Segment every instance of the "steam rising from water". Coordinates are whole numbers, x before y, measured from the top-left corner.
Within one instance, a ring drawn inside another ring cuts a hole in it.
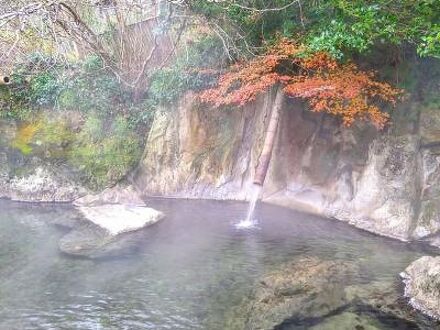
[[[254,218],[254,213],[262,188],[262,186],[255,184],[251,186],[251,191],[248,211],[245,219],[236,224],[236,228],[243,229],[250,228],[254,228],[258,224],[257,219]]]
[[[258,205],[259,229],[231,230],[230,219],[239,219],[243,212],[243,204],[196,200],[169,200],[151,199],[146,204],[167,214],[167,218],[157,225],[122,237],[115,250],[107,251],[112,258],[94,260],[67,257],[59,252],[59,240],[64,231],[59,231],[58,224],[72,224],[79,214],[68,205],[32,205],[0,200],[0,329],[153,329],[157,330],[178,329],[226,329],[247,319],[240,303],[246,302],[261,277],[275,269],[282,269],[282,265],[310,257],[330,261],[335,259],[346,262],[352,271],[347,282],[332,282],[338,288],[359,291],[361,301],[376,297],[382,288],[389,288],[391,297],[401,295],[400,288],[396,284],[396,275],[412,261],[434,253],[419,246],[390,240],[358,231],[341,222],[334,222],[271,205]],[[390,324],[394,324],[394,329],[438,329],[438,324],[425,323],[420,314],[414,315],[414,323],[395,323],[397,319],[384,316],[380,309],[375,308],[370,311],[360,311],[359,317],[383,329],[391,329]],[[326,323],[316,323],[316,313],[327,315],[329,306],[321,303],[323,298],[310,296],[311,312],[300,306],[293,313],[304,313],[303,328],[324,327]],[[359,304],[355,301],[347,303],[347,312],[356,313]],[[76,239],[89,238],[89,226],[78,228],[86,231]],[[318,322],[332,322],[331,314]],[[396,314],[404,313],[396,303]],[[382,326],[383,316],[388,318]]]

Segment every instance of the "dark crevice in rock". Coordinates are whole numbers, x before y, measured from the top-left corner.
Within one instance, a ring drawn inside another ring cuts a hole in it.
[[[395,315],[383,311],[371,305],[355,304],[348,304],[338,308],[323,316],[318,317],[302,318],[293,317],[284,321],[280,324],[274,327],[274,330],[294,330],[305,329],[325,323],[329,319],[336,316],[340,316],[348,312],[353,313],[358,316],[359,321],[364,318],[378,321],[381,329],[417,330],[417,329],[424,330],[433,329],[432,324],[426,324],[426,327],[418,325],[416,322],[396,317]],[[359,324],[353,324],[353,329],[361,330],[366,328],[359,322]]]

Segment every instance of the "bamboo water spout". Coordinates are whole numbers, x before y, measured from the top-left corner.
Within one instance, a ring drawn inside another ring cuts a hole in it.
[[[271,112],[271,116],[266,133],[263,146],[262,151],[259,158],[254,177],[254,184],[258,185],[263,186],[267,173],[270,162],[275,140],[276,135],[279,123],[280,114],[283,103],[284,96],[280,87],[276,93],[274,105]]]

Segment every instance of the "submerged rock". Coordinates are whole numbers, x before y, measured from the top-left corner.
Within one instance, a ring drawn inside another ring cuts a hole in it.
[[[350,302],[351,307],[349,309],[356,312],[360,316],[372,319],[373,323],[381,329],[385,328],[400,329],[418,329],[423,325],[422,329],[435,329],[439,328],[435,321],[416,311],[408,305],[406,300],[402,295],[397,283],[394,281],[375,281],[365,284],[359,284],[347,287],[345,291]]]
[[[111,242],[113,236],[109,235],[106,231],[99,227],[94,225],[85,223],[80,225],[73,229],[67,234],[60,239],[59,243],[59,247],[62,252],[73,255],[86,256],[91,256],[95,254],[102,248],[107,244]]]
[[[409,298],[411,306],[440,321],[440,257],[435,257],[425,256],[412,263],[401,275],[405,284],[405,296]]]
[[[138,246],[139,239],[142,239],[142,234],[139,230],[157,222],[165,216],[162,213],[151,208],[143,207],[116,205],[105,205],[93,207],[80,207],[79,210],[83,216],[77,219],[70,232],[60,239],[59,246],[61,251],[71,255],[95,258],[119,256],[130,252]]]
[[[321,329],[333,330],[372,329],[420,329],[419,325],[423,325],[422,329],[438,329],[438,324],[410,307],[402,297],[394,281],[374,281],[369,283],[359,282],[360,270],[358,266],[350,262],[333,260],[323,260],[316,257],[307,257],[286,264],[278,270],[263,276],[257,283],[252,293],[229,317],[225,329],[244,330]]]
[[[143,239],[142,232],[137,231],[127,234],[116,235],[111,235],[105,230],[89,222],[83,222],[75,227],[68,233],[59,240],[59,247],[62,252],[74,256],[85,257],[95,259],[101,258],[118,257],[131,254],[138,249],[139,244]]]
[[[115,256],[123,254],[135,247],[137,234],[133,232],[154,224],[164,218],[164,214],[154,209],[143,206],[135,205],[111,204],[105,204],[105,202],[119,202],[123,200],[130,202],[127,198],[131,194],[125,194],[123,199],[119,197],[123,195],[116,193],[118,190],[113,188],[113,190],[106,190],[102,195],[88,196],[76,204],[85,205],[89,206],[77,206],[77,209],[81,215],[78,219],[72,230],[60,240],[59,246],[62,251],[68,254],[95,258],[100,257]],[[133,199],[134,204],[140,204],[145,205],[141,200]],[[131,191],[131,188],[126,188],[125,191]]]
[[[347,311],[328,318],[321,322],[308,328],[311,330],[329,330],[333,329],[342,330],[378,330],[383,329],[380,325],[380,323],[373,318],[367,317],[361,317],[356,313],[350,312],[352,311]]]
[[[241,311],[245,314],[243,329],[271,329],[289,319],[294,318],[312,318],[324,316],[348,303],[343,287],[351,281],[357,269],[352,264],[340,261],[329,261],[316,258],[304,258],[285,265],[279,270],[265,276],[260,280],[249,301],[243,305]],[[239,329],[239,325],[229,327]]]
[[[60,240],[59,246],[62,251],[68,254],[79,256],[84,256],[94,258],[120,255],[132,250],[136,246],[137,236],[134,232],[146,227],[154,224],[164,218],[164,214],[152,208],[148,208],[133,187],[118,185],[112,188],[109,188],[98,194],[85,196],[76,200],[74,204],[82,216],[72,230]],[[128,232],[130,234],[121,235]]]

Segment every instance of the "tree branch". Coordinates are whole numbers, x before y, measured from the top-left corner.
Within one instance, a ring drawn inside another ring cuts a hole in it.
[[[272,12],[281,11],[286,9],[300,2],[299,0],[294,0],[294,1],[284,6],[275,8],[271,8],[259,9],[258,8],[245,6],[235,2],[231,3],[232,6],[235,6],[240,8],[243,9],[255,12]]]

